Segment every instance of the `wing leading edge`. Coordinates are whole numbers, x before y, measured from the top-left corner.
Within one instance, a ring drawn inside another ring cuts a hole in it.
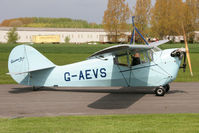
[[[89,58],[93,58],[97,56],[103,56],[107,54],[112,55],[120,55],[124,54],[128,51],[132,53],[137,52],[146,51],[154,48],[155,47],[156,47],[160,45],[168,42],[170,40],[160,40],[160,41],[152,43],[151,43],[148,45],[135,45],[123,44],[109,47],[99,51],[91,55]]]

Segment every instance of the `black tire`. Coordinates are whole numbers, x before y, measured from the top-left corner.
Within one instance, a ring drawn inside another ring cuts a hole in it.
[[[165,89],[166,93],[169,92],[170,88],[170,85],[168,84],[162,87],[166,88]]]
[[[165,88],[163,87],[159,87],[155,89],[155,92],[156,96],[164,96],[166,92]]]

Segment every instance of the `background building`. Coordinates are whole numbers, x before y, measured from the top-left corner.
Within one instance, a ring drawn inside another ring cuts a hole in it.
[[[199,42],[199,31],[195,31],[194,41],[197,42]]]
[[[102,29],[95,29],[71,28],[32,28],[26,27],[20,28],[21,27],[17,28],[17,31],[20,38],[17,42],[22,43],[28,42],[29,43],[46,43],[50,40],[56,39],[56,40],[55,43],[63,43],[65,42],[65,38],[68,37],[70,41],[70,43],[80,43],[99,42],[104,43],[108,42],[108,33],[106,32]],[[7,42],[7,31],[8,33],[11,28],[12,27],[0,27],[0,42],[4,42],[3,43]],[[132,34],[129,31],[128,35]],[[60,42],[56,42],[58,39],[59,41]],[[44,40],[44,42],[41,41]]]

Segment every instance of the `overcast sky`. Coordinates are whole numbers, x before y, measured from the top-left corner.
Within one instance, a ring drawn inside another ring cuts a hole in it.
[[[1,22],[5,19],[15,18],[20,17],[64,17],[76,19],[81,19],[89,21],[87,22],[92,22],[101,23],[104,12],[106,9],[108,0],[0,0],[0,22]],[[136,0],[127,0],[131,9],[134,5],[135,7]],[[152,0],[154,4],[154,2],[156,0]]]

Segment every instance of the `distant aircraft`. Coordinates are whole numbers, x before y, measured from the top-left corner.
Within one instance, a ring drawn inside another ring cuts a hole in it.
[[[108,47],[93,54],[84,61],[62,66],[58,66],[53,63],[31,46],[25,45],[20,45],[15,47],[11,52],[9,56],[8,63],[8,67],[9,73],[14,80],[18,83],[24,85],[33,86],[34,91],[41,86],[50,87],[87,87],[100,86],[104,87],[109,86],[118,86],[142,88],[155,88],[154,92],[158,96],[164,96],[166,92],[168,92],[170,88],[169,84],[176,79],[183,57],[184,57],[184,62],[182,68],[186,69],[186,55],[188,54],[188,50],[181,48],[175,48],[171,49],[161,50],[158,46],[169,41],[167,40],[163,40],[151,43],[148,45],[133,45],[125,44]],[[190,64],[189,55],[188,60]]]

